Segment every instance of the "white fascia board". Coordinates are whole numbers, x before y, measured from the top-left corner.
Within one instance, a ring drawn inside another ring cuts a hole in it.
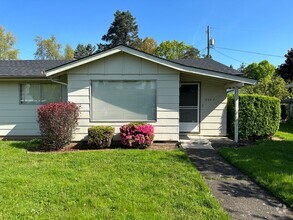
[[[255,80],[246,78],[213,71],[205,70],[193,67],[189,67],[156,57],[124,46],[118,46],[90,57],[75,61],[76,62],[69,63],[53,69],[46,72],[46,76],[48,77],[53,75],[84,64],[103,58],[119,52],[124,52],[149,61],[183,72],[186,72],[195,74],[205,76],[222,79],[237,82],[241,82],[241,83],[253,85],[258,82]]]

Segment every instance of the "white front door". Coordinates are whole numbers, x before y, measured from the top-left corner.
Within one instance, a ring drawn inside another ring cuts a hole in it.
[[[180,88],[180,92],[179,115],[179,128],[180,132],[199,132],[199,98],[200,84],[198,83],[194,83],[192,84],[181,84]]]

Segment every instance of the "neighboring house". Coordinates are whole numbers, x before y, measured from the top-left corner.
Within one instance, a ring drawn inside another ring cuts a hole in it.
[[[227,105],[226,90],[246,84],[256,84],[255,80],[241,77],[239,72],[210,59],[194,59],[170,61],[121,45],[108,50],[74,61],[54,61],[38,60],[0,61],[0,137],[12,137],[35,136],[39,135],[36,110],[39,105],[49,102],[66,101],[77,103],[80,107],[80,117],[78,126],[74,134],[74,140],[81,140],[86,138],[89,127],[96,125],[110,125],[114,127],[117,134],[121,125],[134,121],[143,121],[153,124],[155,128],[155,141],[179,141],[179,134],[194,134],[210,136],[226,136]]]

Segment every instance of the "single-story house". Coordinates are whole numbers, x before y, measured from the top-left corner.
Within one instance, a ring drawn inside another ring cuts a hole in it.
[[[141,121],[151,123],[155,128],[155,141],[179,141],[179,134],[195,134],[205,136],[226,136],[227,104],[227,88],[237,88],[246,84],[256,84],[255,80],[242,77],[241,73],[211,59],[187,59],[172,61],[160,58],[123,45],[112,48],[74,61],[54,60],[0,60],[0,137],[15,138],[39,135],[36,109],[41,105],[49,102],[68,101],[76,103],[80,106],[80,117],[77,128],[74,133],[74,140],[84,140],[87,136],[88,128],[95,125],[110,125],[114,127],[117,134],[121,125],[135,121]]]

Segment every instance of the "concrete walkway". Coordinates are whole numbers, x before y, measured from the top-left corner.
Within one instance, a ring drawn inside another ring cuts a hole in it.
[[[192,162],[205,178],[214,196],[218,199],[225,210],[231,215],[232,219],[293,219],[293,215],[292,210],[289,210],[282,202],[250,180],[237,169],[226,162],[214,149],[209,141],[205,140],[200,140],[196,142],[188,141],[181,144]]]

